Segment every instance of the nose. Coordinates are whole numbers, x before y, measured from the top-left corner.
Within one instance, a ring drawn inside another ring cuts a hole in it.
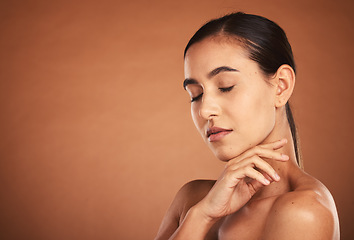
[[[203,118],[207,120],[220,115],[221,109],[219,104],[218,103],[216,98],[208,94],[204,93],[202,99],[202,100],[199,111],[199,115]]]

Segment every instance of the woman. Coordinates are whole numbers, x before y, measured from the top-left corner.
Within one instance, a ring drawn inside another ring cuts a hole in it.
[[[189,42],[185,50],[185,76],[184,87],[191,97],[191,114],[196,127],[215,155],[221,160],[226,162],[224,170],[217,180],[197,180],[185,184],[177,194],[161,225],[156,239],[272,239],[301,239],[326,240],[339,239],[339,223],[334,200],[325,186],[302,170],[296,135],[296,130],[288,101],[294,88],[295,80],[295,67],[291,47],[283,30],[275,23],[263,17],[241,13],[234,13],[209,22],[196,32]]]

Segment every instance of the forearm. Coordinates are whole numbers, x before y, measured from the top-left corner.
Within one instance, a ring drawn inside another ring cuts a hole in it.
[[[217,220],[209,219],[211,218],[206,218],[199,210],[195,205],[194,207],[193,207],[189,210],[182,223],[175,232],[170,238],[169,240],[175,240],[184,239],[182,240],[188,239],[203,240],[207,234],[210,229]]]

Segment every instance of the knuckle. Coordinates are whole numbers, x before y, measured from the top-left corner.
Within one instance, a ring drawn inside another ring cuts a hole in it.
[[[239,170],[236,170],[232,171],[228,171],[224,174],[224,178],[230,180],[235,178],[239,172]]]
[[[253,172],[255,167],[255,165],[253,164],[248,166],[244,169],[248,172]]]
[[[253,162],[252,161],[249,165],[250,168],[255,168],[256,166],[257,165]]]
[[[244,160],[244,166],[252,166],[252,167],[256,165],[257,157],[255,154],[254,156],[252,156]]]
[[[259,156],[257,155],[253,155],[250,159],[250,161],[256,163],[254,162],[259,162],[260,160]]]
[[[261,149],[262,148],[258,145],[254,147],[253,150],[255,151],[253,151],[255,154],[260,153]]]

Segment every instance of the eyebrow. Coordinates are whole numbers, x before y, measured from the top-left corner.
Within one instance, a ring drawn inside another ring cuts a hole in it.
[[[226,66],[223,66],[216,68],[213,70],[208,74],[208,78],[211,78],[222,72],[239,72],[239,70]]]
[[[226,66],[220,66],[222,67],[218,67],[213,70],[208,74],[208,78],[211,78],[217,75],[222,72],[239,72],[239,70]],[[190,78],[186,78],[183,83],[183,86],[185,90],[187,86],[187,85],[192,84],[198,84],[198,81],[194,79]]]

